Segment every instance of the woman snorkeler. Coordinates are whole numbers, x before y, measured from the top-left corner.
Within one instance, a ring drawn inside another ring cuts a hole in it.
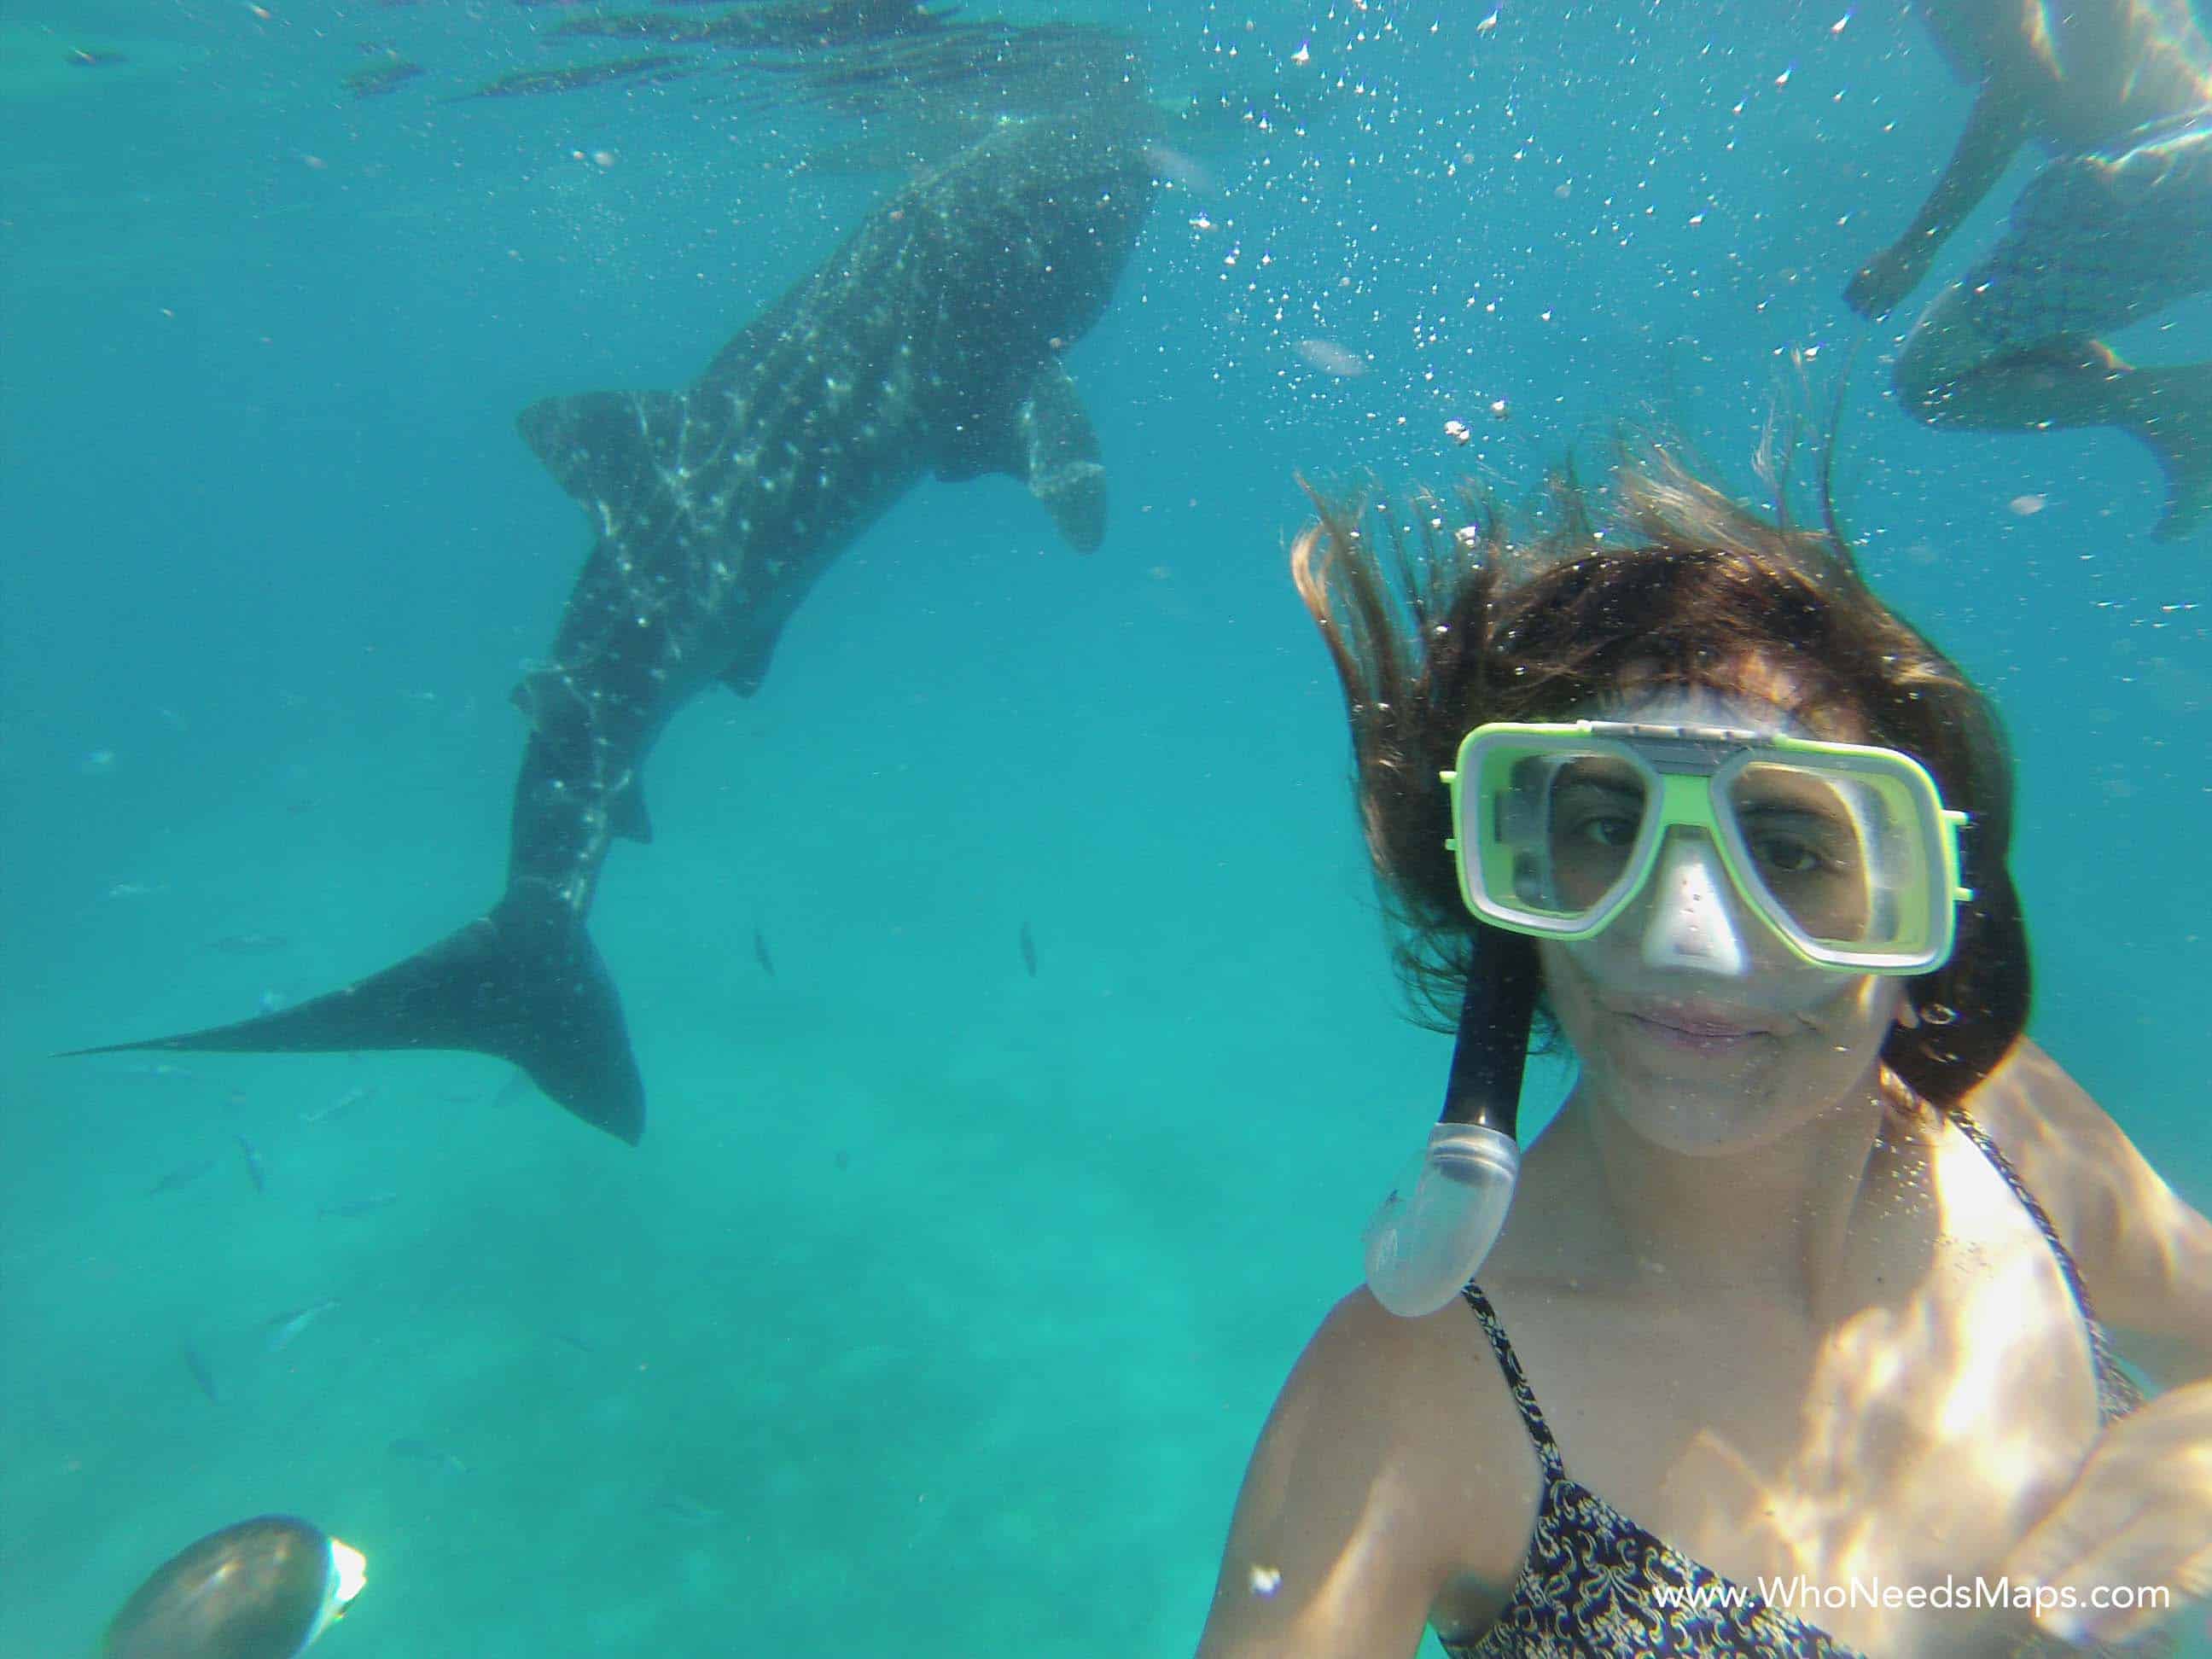
[[[2009,763],[1993,708],[1951,662],[1866,587],[1839,533],[1768,522],[1658,451],[1620,470],[1617,529],[1564,484],[1555,531],[1515,546],[1495,514],[1323,512],[1295,546],[1293,572],[1343,681],[1368,842],[1410,984],[1461,1024],[1461,1047],[1516,1085],[1529,1015],[1509,1013],[1517,977],[1579,1063],[1568,1100],[1520,1161],[1518,1193],[1477,1279],[1466,1263],[1409,1291],[1386,1248],[1321,1326],[1287,1381],[1252,1455],[1200,1648],[1200,1657],[1413,1655],[1430,1626],[1453,1656],[2000,1655],[2153,1640],[2212,1585],[2212,1225],[2174,1194],[2111,1119],[2022,1034],[2029,1002],[2028,942],[2006,861],[2013,809]],[[2116,1351],[2160,1390],[2146,1401]]]

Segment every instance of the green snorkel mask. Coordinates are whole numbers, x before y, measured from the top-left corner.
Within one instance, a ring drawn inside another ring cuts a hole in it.
[[[1503,1227],[1518,1176],[1517,1105],[1539,979],[1533,939],[1587,940],[1613,924],[1651,883],[1672,837],[1690,842],[1692,879],[1716,863],[1737,899],[1800,963],[1839,974],[1920,975],[1942,966],[1954,948],[1956,906],[1973,895],[1960,883],[1961,813],[1944,808],[1932,776],[1900,751],[1717,727],[1586,721],[1554,724],[1488,724],[1470,732],[1446,774],[1462,896],[1480,922],[1443,1111],[1419,1158],[1377,1209],[1364,1234],[1368,1285],[1391,1312],[1414,1317],[1445,1306],[1476,1273]],[[1646,963],[1727,975],[1750,973],[1752,958],[1718,904],[1711,904],[1694,959],[1648,938]]]

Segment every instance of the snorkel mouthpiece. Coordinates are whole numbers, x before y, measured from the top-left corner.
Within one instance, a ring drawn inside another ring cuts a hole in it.
[[[1468,977],[1443,1112],[1424,1149],[1378,1207],[1364,1233],[1366,1277],[1370,1293],[1394,1315],[1417,1318],[1445,1307],[1477,1272],[1500,1233],[1511,1204],[1520,1166],[1516,1112],[1538,981],[1535,951],[1531,940],[1484,926]]]
[[[1372,1295],[1394,1315],[1419,1317],[1446,1306],[1474,1274],[1502,1230],[1517,1182],[1520,1158],[1516,1139],[1489,1126],[1440,1121],[1431,1128],[1427,1146],[1407,1167],[1399,1183],[1378,1206],[1364,1234],[1366,1279]]]

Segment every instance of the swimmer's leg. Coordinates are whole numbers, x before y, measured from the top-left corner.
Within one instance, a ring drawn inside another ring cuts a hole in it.
[[[2021,431],[2112,426],[2149,447],[2162,470],[2167,490],[2166,512],[2151,534],[2162,541],[2186,535],[2212,515],[2212,362],[2163,367],[2131,364],[2094,337],[2059,337],[2020,349],[1987,337],[1973,324],[1966,284],[1941,295],[1916,325],[1896,369],[1896,387],[1908,411],[1929,425],[1977,430]]]
[[[2140,366],[2124,362],[2103,342],[2111,332],[2212,288],[2212,112],[2197,112],[2143,128],[2115,149],[2059,157],[2023,189],[2003,237],[1966,278],[1939,295],[1916,325],[1896,371],[1897,387],[1909,410],[1929,424],[2002,431],[2107,426],[2127,432],[2153,451],[2168,484],[2167,510],[2154,534],[2166,539],[2186,533],[2212,509],[2212,365]]]

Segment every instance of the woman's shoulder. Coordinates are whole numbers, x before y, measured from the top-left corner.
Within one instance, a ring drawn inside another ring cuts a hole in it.
[[[1412,1319],[1389,1313],[1363,1285],[1340,1298],[1316,1331],[1294,1376],[1334,1419],[1347,1424],[1372,1420],[1389,1436],[1376,1449],[1382,1458],[1409,1474],[1451,1535],[1467,1538],[1498,1534],[1512,1544],[1512,1561],[1516,1566],[1539,1494],[1541,1473],[1529,1435],[1486,1332],[1468,1303],[1459,1297],[1433,1314]]]
[[[1402,1317],[1385,1310],[1364,1285],[1341,1298],[1321,1328],[1335,1344],[1365,1347],[1390,1355],[1402,1383],[1416,1395],[1409,1404],[1437,1412],[1469,1428],[1498,1430],[1510,1444],[1521,1445],[1527,1435],[1491,1339],[1466,1295],[1457,1296],[1437,1313],[1417,1318]]]

